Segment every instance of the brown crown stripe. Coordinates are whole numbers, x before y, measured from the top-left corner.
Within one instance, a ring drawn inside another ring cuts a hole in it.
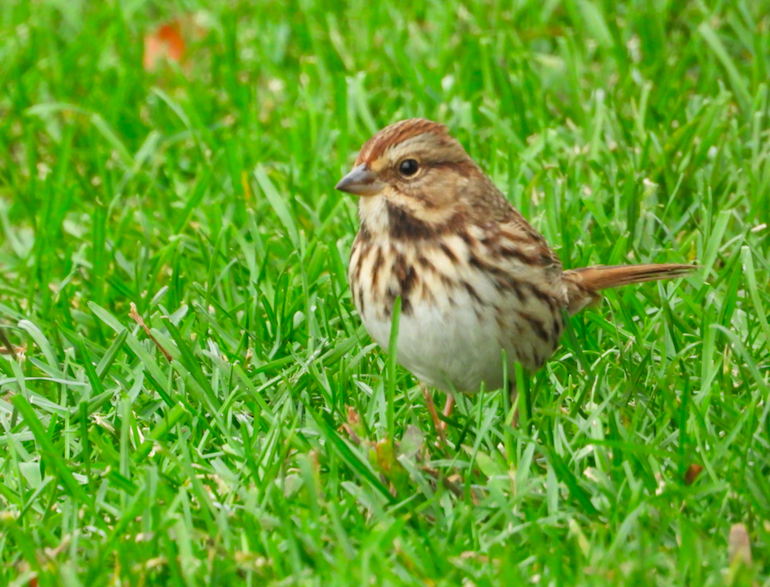
[[[436,122],[418,118],[405,120],[385,128],[376,134],[363,145],[356,161],[356,165],[363,163],[371,163],[379,158],[390,148],[416,136],[430,132],[440,136],[448,136],[446,127]]]

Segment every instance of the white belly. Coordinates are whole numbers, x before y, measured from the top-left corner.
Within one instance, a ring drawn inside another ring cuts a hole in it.
[[[483,381],[487,390],[499,389],[503,384],[503,371],[501,338],[498,325],[492,314],[477,316],[470,299],[464,299],[452,306],[441,306],[422,304],[413,305],[410,315],[402,315],[400,320],[397,353],[397,362],[423,382],[444,391],[456,391],[468,393],[478,392]],[[382,318],[377,318],[372,311],[362,316],[363,322],[371,337],[384,349],[388,349],[392,321]],[[513,349],[507,349],[508,368],[509,378],[513,376]]]

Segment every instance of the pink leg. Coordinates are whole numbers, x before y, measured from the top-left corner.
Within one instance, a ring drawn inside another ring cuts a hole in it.
[[[420,388],[424,396],[427,407],[433,421],[435,429],[439,436],[441,442],[445,445],[446,443],[446,438],[444,433],[444,429],[436,411],[435,405],[432,399],[429,388],[424,384],[420,382]]]
[[[451,394],[447,394],[447,399],[443,411],[443,416],[447,419],[450,417],[453,407],[455,404],[455,397]],[[446,421],[442,421],[440,424],[443,430],[446,430],[447,425]]]

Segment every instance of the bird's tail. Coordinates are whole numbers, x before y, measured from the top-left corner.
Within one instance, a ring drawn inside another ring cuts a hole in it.
[[[568,310],[572,315],[586,307],[600,301],[600,290],[638,283],[675,278],[683,276],[697,269],[697,266],[681,264],[647,264],[643,265],[594,266],[565,271],[563,275],[568,288]]]

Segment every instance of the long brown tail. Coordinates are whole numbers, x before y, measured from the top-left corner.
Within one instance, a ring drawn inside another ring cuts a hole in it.
[[[605,289],[638,283],[675,278],[683,276],[697,269],[697,266],[680,264],[648,264],[644,265],[595,266],[565,271],[563,276],[568,288],[568,311],[573,314],[594,303],[598,302],[600,298],[598,292]]]

